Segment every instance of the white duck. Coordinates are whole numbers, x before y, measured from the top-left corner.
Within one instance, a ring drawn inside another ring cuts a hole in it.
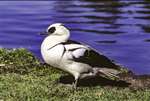
[[[45,38],[41,46],[41,53],[43,58],[46,63],[52,66],[60,69],[69,73],[73,75],[75,79],[75,83],[74,81],[73,86],[75,88],[77,87],[77,83],[79,79],[87,77],[101,76],[109,78],[115,78],[119,77],[116,75],[118,74],[120,70],[120,66],[119,66],[115,64],[110,60],[106,57],[100,53],[99,53],[92,48],[88,46],[75,41],[69,40],[70,35],[70,31],[62,24],[60,23],[56,23],[51,25],[47,28],[46,32],[48,36]]]

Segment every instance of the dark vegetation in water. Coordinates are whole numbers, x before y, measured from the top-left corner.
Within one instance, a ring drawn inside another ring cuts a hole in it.
[[[56,100],[69,100],[67,99],[74,100],[85,100],[88,98],[91,100],[97,100],[95,99],[104,100],[111,100],[109,99],[120,100],[126,99],[133,100],[137,100],[149,99],[150,81],[150,76],[148,75],[138,75],[140,76],[135,75],[131,72],[125,73],[120,75],[120,80],[116,81],[106,79],[101,77],[97,77],[88,79],[83,79],[79,81],[79,86],[77,90],[78,91],[72,91],[74,90],[66,85],[70,84],[69,85],[73,83],[74,78],[66,73],[50,67],[50,66],[42,63],[33,55],[28,51],[25,49],[10,49],[12,50],[4,49],[0,49],[0,99],[5,100],[14,100],[18,99],[23,100],[21,99],[38,100],[45,100],[49,99]],[[138,94],[141,97],[137,97]]]

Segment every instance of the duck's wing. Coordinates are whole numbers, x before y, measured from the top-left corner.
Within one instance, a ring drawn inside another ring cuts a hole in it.
[[[93,67],[109,68],[115,69],[119,69],[117,65],[114,63],[108,58],[102,54],[98,52],[94,49],[88,46],[78,42],[70,40],[66,41],[68,42],[61,43],[64,45],[66,51],[67,51],[71,52],[72,56],[71,59],[74,61],[84,63],[89,65]]]

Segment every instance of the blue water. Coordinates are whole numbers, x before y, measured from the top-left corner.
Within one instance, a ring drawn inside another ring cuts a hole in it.
[[[137,74],[150,74],[150,4],[149,0],[112,0],[108,1],[94,0],[79,0],[81,1],[75,0],[55,0],[50,1],[0,1],[0,47],[5,48],[26,48],[33,52],[37,57],[41,58],[40,51],[40,47],[41,43],[45,36],[41,36],[37,33],[44,31],[51,23],[59,22],[63,23],[70,28],[71,32],[71,39],[86,43],[86,44],[90,45],[107,56],[111,59],[122,65],[127,67],[131,70]]]

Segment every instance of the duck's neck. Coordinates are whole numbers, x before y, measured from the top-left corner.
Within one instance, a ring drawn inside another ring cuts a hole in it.
[[[56,45],[62,42],[65,42],[69,39],[70,35],[60,35],[62,36],[54,35],[49,35],[49,36],[45,38],[42,44],[42,48],[47,49],[48,49],[55,46]]]

